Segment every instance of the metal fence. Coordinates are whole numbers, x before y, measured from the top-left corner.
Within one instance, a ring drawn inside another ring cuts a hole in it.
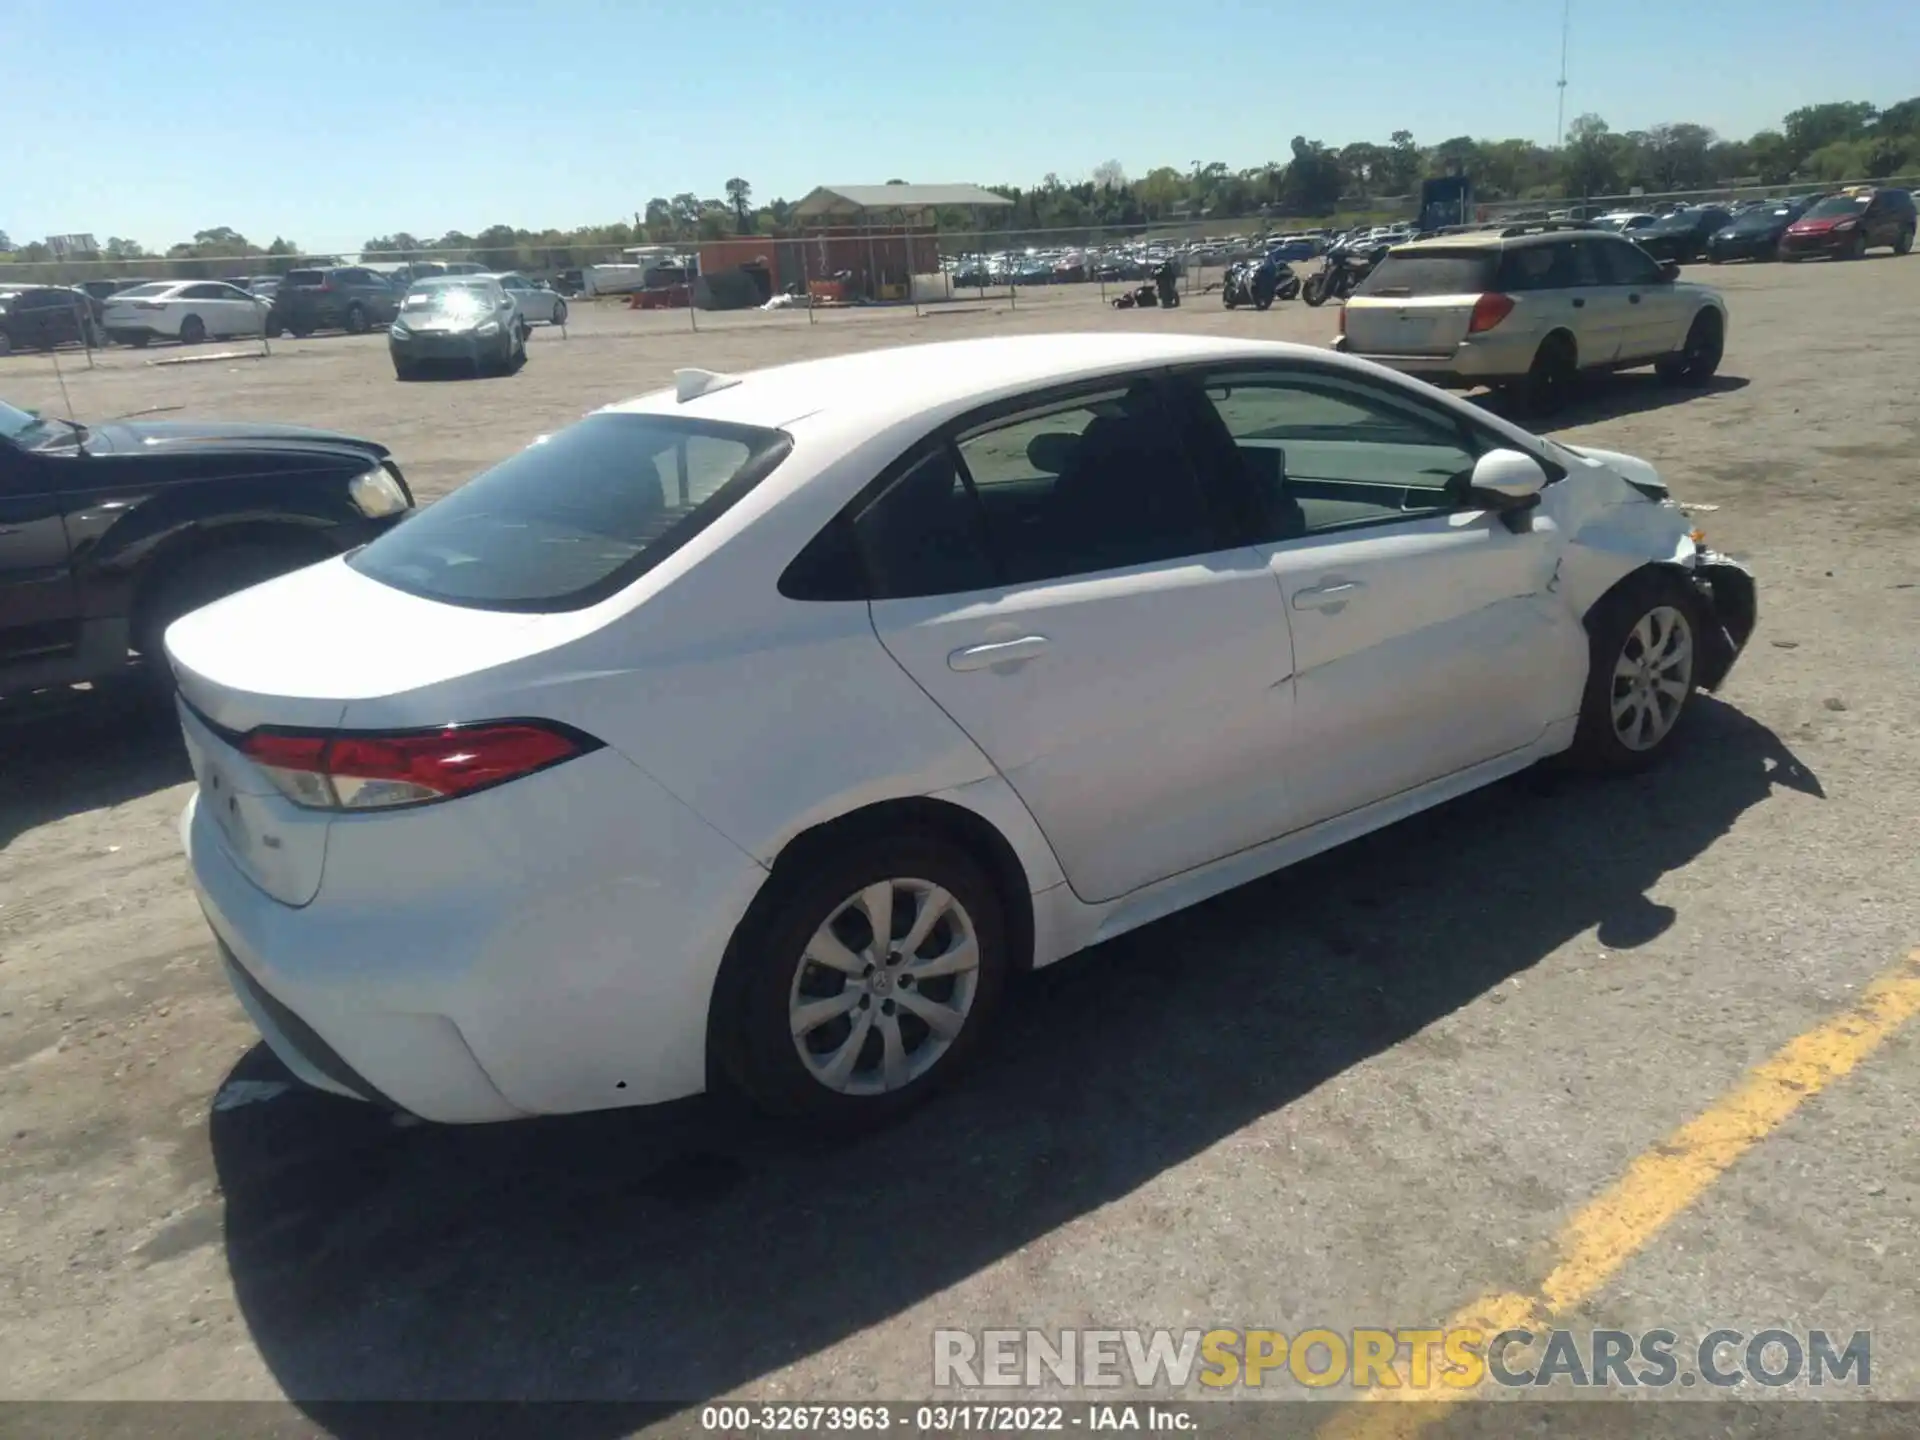
[[[819,229],[666,243],[717,267],[687,284],[656,289],[642,297],[605,295],[592,308],[604,328],[626,326],[652,334],[666,328],[819,323],[834,311],[873,309],[921,314],[983,309],[1046,309],[1070,324],[1148,284],[1157,265],[1172,264],[1183,298],[1217,291],[1230,264],[1262,253],[1275,238],[1412,219],[1412,197],[1350,202],[1338,217],[1184,218],[1140,225],[953,229],[905,222],[844,227],[830,241]],[[23,285],[75,286],[88,281],[220,279],[243,285],[252,277],[340,264],[390,270],[419,264],[461,262],[557,281],[569,272],[632,264],[628,246],[527,243],[506,248],[268,256],[191,256],[0,263],[0,291]],[[1709,187],[1699,190],[1503,200],[1478,203],[1475,220],[1491,223],[1529,218],[1589,218],[1614,210],[1658,210],[1688,203],[1738,201],[1832,192],[1842,184]],[[74,363],[97,364],[96,346],[108,338],[90,324],[64,349]],[[247,342],[230,341],[225,350],[271,353],[274,338],[264,334]],[[671,311],[631,322],[613,317],[616,306]],[[140,357],[146,363],[193,358],[164,345]],[[1845,183],[1887,185],[1920,183],[1920,176]]]

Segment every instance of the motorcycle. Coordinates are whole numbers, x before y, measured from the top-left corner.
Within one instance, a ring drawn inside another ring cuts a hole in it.
[[[1330,299],[1345,301],[1392,247],[1385,242],[1362,247],[1340,245],[1328,251],[1321,270],[1305,282],[1301,297],[1309,306],[1318,307]]]
[[[1222,287],[1223,305],[1230,310],[1246,303],[1261,311],[1269,308],[1275,299],[1289,300],[1301,293],[1301,282],[1287,263],[1270,257],[1263,261],[1243,260],[1228,268]]]

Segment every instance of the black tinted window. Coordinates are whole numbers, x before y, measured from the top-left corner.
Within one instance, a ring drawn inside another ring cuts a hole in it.
[[[1390,298],[1479,293],[1491,289],[1490,281],[1495,253],[1487,250],[1448,251],[1423,249],[1409,252],[1390,252],[1356,289],[1357,295]]]
[[[319,286],[325,284],[327,277],[324,271],[309,269],[296,269],[288,272],[285,277],[284,284],[291,287],[308,286]]]
[[[1596,242],[1596,248],[1602,264],[1603,276],[1610,284],[1639,285],[1658,283],[1663,277],[1659,265],[1648,255],[1630,242],[1618,241]]]
[[[948,450],[943,447],[920,461],[854,519],[854,533],[874,599],[961,593],[991,587],[998,577],[985,545],[982,517]]]
[[[1220,545],[1183,450],[1152,390],[1142,387],[1030,413],[969,435],[957,446],[986,521],[989,541],[1006,581],[1021,583],[1122,568],[1208,552]]]
[[[547,611],[583,608],[615,593],[711,523],[783,458],[789,442],[779,431],[646,414],[596,415],[530,446],[356,552],[349,563],[373,579],[424,598],[489,610]]]
[[[1562,289],[1600,284],[1600,275],[1589,241],[1563,240],[1524,246],[1506,252],[1501,262],[1498,289],[1510,291]]]

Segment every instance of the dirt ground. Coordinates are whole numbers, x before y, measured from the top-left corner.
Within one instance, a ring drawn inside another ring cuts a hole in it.
[[[1672,392],[1640,373],[1598,387],[1554,432],[1652,458],[1710,536],[1760,573],[1761,630],[1722,696],[1702,702],[1689,750],[1652,776],[1606,784],[1525,776],[1079,957],[1027,983],[976,1077],[895,1134],[819,1149],[699,1104],[479,1130],[437,1130],[289,1088],[228,994],[185,878],[175,829],[187,771],[168,718],[97,697],[0,726],[0,1398],[523,1398],[918,1397],[929,1393],[933,1327],[1435,1325],[1479,1295],[1538,1283],[1562,1223],[1653,1146],[1920,946],[1920,390],[1920,257],[1700,271],[1726,291],[1733,321],[1722,377],[1705,393]],[[677,365],[733,370],[851,349],[1018,331],[1152,329],[1325,341],[1336,311],[1226,312],[1208,295],[1175,312],[1114,312],[1082,286],[917,319],[909,312],[700,316],[578,305],[570,335],[540,332],[513,378],[396,384],[380,337],[275,343],[273,356],[161,365],[183,351],[113,352],[62,370],[74,414],[99,420],[149,407],[339,427],[384,440],[428,498],[596,405],[665,384]],[[1592,1291],[1579,1325],[1873,1330],[1873,1395],[1920,1398],[1920,1028],[1909,1027],[1792,1115]],[[48,359],[0,361],[0,396],[66,412]]]

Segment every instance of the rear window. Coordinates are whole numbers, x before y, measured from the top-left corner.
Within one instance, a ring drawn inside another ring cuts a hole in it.
[[[135,298],[159,295],[169,292],[176,288],[177,282],[154,282],[131,286],[116,292],[115,298]]]
[[[327,282],[327,272],[314,269],[297,269],[287,272],[283,282],[286,286],[321,286]]]
[[[410,518],[354,554],[348,563],[371,578],[416,596],[464,607],[521,612],[549,612],[585,608],[616,593],[686,543],[750,490],[784,458],[791,443],[781,431],[649,414],[605,414],[590,417],[532,445]]]
[[[1454,251],[1423,249],[1405,252],[1390,252],[1358,286],[1355,295],[1388,298],[1405,298],[1478,293],[1489,289],[1495,252],[1487,250],[1462,250]]]

